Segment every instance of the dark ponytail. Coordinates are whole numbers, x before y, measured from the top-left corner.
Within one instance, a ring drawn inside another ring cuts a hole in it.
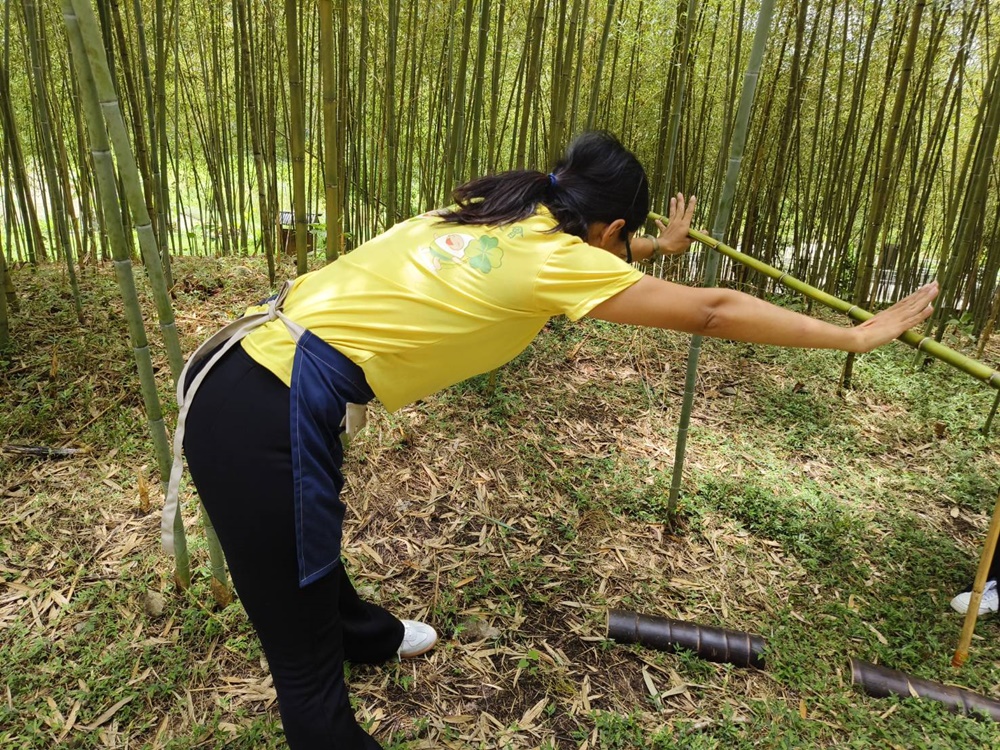
[[[549,208],[558,223],[556,229],[582,238],[586,237],[588,225],[597,221],[608,223],[620,218],[626,221],[625,232],[635,231],[644,224],[649,210],[649,184],[641,164],[612,134],[602,131],[588,131],[576,138],[567,149],[566,153],[549,174],[536,171],[517,170],[476,179],[457,187],[452,196],[457,207],[441,213],[447,222],[470,225],[501,225],[513,223],[533,215],[539,202]]]

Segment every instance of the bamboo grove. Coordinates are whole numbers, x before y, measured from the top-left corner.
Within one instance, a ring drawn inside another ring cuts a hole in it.
[[[95,0],[103,42],[142,180],[143,196],[169,281],[171,253],[281,253],[275,219],[285,210],[308,222],[300,254],[313,249],[332,259],[400,218],[443,204],[455,183],[480,173],[521,166],[546,166],[572,134],[588,126],[616,131],[650,168],[657,205],[677,189],[700,194],[706,209],[720,192],[742,78],[759,7],[744,0],[513,2],[506,0],[418,0],[350,4],[344,0],[196,3],[185,0]],[[777,3],[760,74],[738,186],[724,240],[821,288],[864,304],[893,298],[935,273],[945,282],[942,318],[965,314],[977,333],[990,331],[997,313],[1000,215],[994,154],[1000,120],[996,11],[985,2],[946,3],[802,1]],[[70,268],[112,257],[72,59],[58,4],[22,0],[6,4],[0,82],[3,248],[7,264],[61,259]],[[723,282],[765,285],[739,268],[727,268]]]

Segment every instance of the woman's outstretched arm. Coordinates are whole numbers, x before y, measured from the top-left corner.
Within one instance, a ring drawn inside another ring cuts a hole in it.
[[[782,308],[746,294],[726,289],[689,287],[646,276],[632,286],[597,306],[590,312],[589,316],[617,323],[656,327],[719,338],[790,347],[836,349],[852,352],[867,352],[892,340],[929,317],[933,310],[931,303],[938,293],[937,282],[929,284],[862,324],[854,327],[838,326]]]

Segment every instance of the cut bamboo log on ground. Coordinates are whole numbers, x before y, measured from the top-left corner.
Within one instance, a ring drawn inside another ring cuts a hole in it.
[[[621,644],[636,644],[670,653],[685,649],[706,660],[743,667],[765,668],[764,656],[765,640],[759,635],[662,617],[642,615],[625,610],[610,610],[608,614],[607,636]],[[954,712],[976,718],[986,717],[1000,723],[1000,702],[967,689],[919,678],[907,673],[851,658],[851,681],[872,697],[921,698],[938,701]]]
[[[685,621],[662,617],[649,616],[622,610],[610,610],[608,617],[607,629],[609,637],[620,643],[633,643],[671,653],[684,649],[692,651],[701,658],[718,663],[729,663],[736,666],[763,669],[765,642],[761,636],[745,632],[710,626],[699,625]]]
[[[918,678],[903,672],[876,665],[862,660],[851,658],[852,683],[859,686],[869,695],[879,698],[895,696],[905,698],[911,697],[922,698],[938,701],[954,712],[976,717],[986,716],[995,721],[1000,722],[1000,702],[969,690]]]

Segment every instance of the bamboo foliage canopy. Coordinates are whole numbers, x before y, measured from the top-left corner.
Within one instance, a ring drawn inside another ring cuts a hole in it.
[[[318,228],[296,221],[297,272],[320,247],[329,261],[398,220],[445,204],[454,185],[479,174],[524,166],[545,169],[570,137],[589,125],[615,131],[648,167],[656,206],[677,190],[709,197],[720,195],[761,0],[546,2],[539,0],[456,0],[203,3],[187,0],[101,3],[95,5],[125,130],[133,143],[147,217],[125,229],[130,246],[137,227],[146,256],[155,234],[169,282],[171,254],[264,254],[276,279],[276,217],[283,211],[322,216]],[[1000,120],[1000,22],[996,5],[983,0],[959,4],[869,2],[860,7],[831,0],[813,0],[776,6],[745,134],[745,154],[723,240],[827,293],[864,303],[898,299],[934,275],[942,280],[941,313],[934,330],[957,318],[987,337],[1000,313],[1000,204],[995,156]],[[62,256],[77,264],[111,259],[106,222],[57,3],[5,3],[0,80],[0,244],[12,264]],[[744,284],[744,269],[735,267],[719,283]]]

